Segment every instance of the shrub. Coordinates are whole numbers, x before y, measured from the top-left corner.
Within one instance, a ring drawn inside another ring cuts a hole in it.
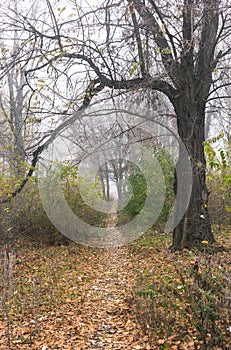
[[[210,192],[210,196],[209,207],[211,216],[211,220],[213,224],[218,224],[219,226],[231,224],[230,214],[231,210],[231,144],[222,140],[223,135],[222,132],[219,136],[206,141],[205,146],[205,151],[207,163],[207,176],[208,188]],[[223,147],[215,147],[217,141],[223,142]]]
[[[55,243],[66,244],[69,240],[58,232],[56,228],[53,226],[44,210],[40,197],[37,176],[31,177],[23,191],[4,205],[1,205],[2,218],[1,222],[2,226],[2,241],[18,237],[22,238],[24,237],[32,239],[35,242],[53,244]],[[72,166],[68,163],[61,164],[61,179],[63,192],[67,202],[73,211],[79,218],[88,223],[95,226],[104,226],[108,215],[106,215],[90,208],[83,200],[79,192],[78,186],[78,182],[84,180],[79,178],[78,177],[78,169]],[[9,176],[3,173],[0,175],[1,191],[1,197],[5,198],[17,188],[21,181],[13,176]],[[90,186],[85,186],[87,191],[91,192],[95,188],[94,184]]]
[[[160,226],[165,223],[167,219],[174,200],[173,184],[174,172],[174,164],[172,159],[169,153],[163,148],[157,146],[153,146],[152,149],[153,154],[153,158],[157,160],[160,166],[164,176],[165,180],[165,199],[162,211],[155,225],[156,226]],[[124,223],[133,219],[141,211],[144,206],[147,194],[147,185],[145,177],[141,170],[138,166],[134,166],[129,177],[129,181],[132,187],[133,193],[132,197],[130,201],[124,209],[124,210],[119,213],[119,219],[118,224]],[[162,186],[162,179],[159,178],[159,173],[152,172],[152,167],[150,167],[150,171],[148,175],[155,186],[155,191],[158,192],[154,195],[160,196],[160,202],[162,199],[161,195],[158,191],[158,185]]]

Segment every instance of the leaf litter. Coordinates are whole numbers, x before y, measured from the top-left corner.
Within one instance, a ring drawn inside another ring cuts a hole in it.
[[[191,312],[190,301],[185,300],[185,288],[192,282],[187,280],[184,287],[182,281],[185,277],[176,271],[177,265],[183,271],[194,267],[199,256],[201,268],[207,263],[206,253],[185,251],[171,255],[166,248],[166,242],[170,237],[152,233],[147,237],[143,237],[129,246],[116,248],[100,249],[86,247],[73,243],[68,246],[34,247],[25,246],[18,249],[13,264],[13,275],[9,276],[5,270],[1,275],[0,349],[37,349],[45,350],[54,349],[70,350],[135,349],[152,350],[159,349],[185,350],[203,349],[203,345],[196,332],[192,317],[184,313]],[[227,250],[212,253],[212,269],[220,273],[225,270],[227,274],[231,274],[230,245],[230,235],[218,237]],[[167,295],[157,302],[152,295],[160,286],[163,280],[167,282],[161,291]],[[227,332],[223,334],[226,344],[230,344],[231,335],[228,329],[227,313],[225,315]],[[147,310],[153,310],[156,320],[147,319]],[[218,350],[230,348],[217,345],[212,348]],[[149,309],[150,303],[155,302],[156,309]],[[221,322],[225,322],[221,312]],[[2,254],[2,267],[5,258]],[[172,294],[172,300],[166,300]],[[178,306],[172,309],[174,303]],[[156,330],[153,335],[152,328]]]

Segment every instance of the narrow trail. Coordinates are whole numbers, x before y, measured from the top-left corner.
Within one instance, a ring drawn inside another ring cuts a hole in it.
[[[126,349],[130,350],[134,349],[146,349],[141,345],[142,341],[136,323],[129,307],[129,299],[131,298],[134,285],[134,272],[132,258],[129,250],[125,247],[103,249],[98,253],[101,254],[99,270],[93,284],[90,288],[86,295],[86,301],[83,306],[85,314],[88,314],[92,321],[94,332],[89,338],[86,345],[86,349],[94,349],[98,350],[107,349]],[[108,223],[108,239],[116,234],[119,241],[121,233],[118,228],[115,228],[117,218],[117,214],[111,214]],[[96,303],[98,307],[92,306]],[[92,310],[97,310],[93,314]]]
[[[130,317],[128,305],[128,300],[132,293],[131,277],[127,275],[127,269],[132,269],[132,264],[127,251],[123,248],[105,250],[102,255],[102,269],[86,295],[86,301],[83,306],[84,314],[89,316],[91,318],[94,331],[87,344],[88,349],[132,349],[131,344],[136,341],[134,334],[136,327],[136,325]],[[97,307],[93,307],[96,302]]]

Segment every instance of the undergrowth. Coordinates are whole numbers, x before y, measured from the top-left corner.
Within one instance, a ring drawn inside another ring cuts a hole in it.
[[[148,336],[155,349],[230,349],[231,339],[231,271],[228,250],[216,249],[207,251],[206,247],[200,250],[190,251],[185,250],[181,253],[170,254],[166,248],[159,252],[159,241],[157,238],[157,247],[152,247],[144,244],[140,248],[140,254],[144,256],[144,260],[140,257],[136,270],[137,280],[133,295],[133,306],[138,322],[141,326],[144,334]],[[227,233],[223,240],[227,240]],[[136,245],[136,253],[139,249]]]

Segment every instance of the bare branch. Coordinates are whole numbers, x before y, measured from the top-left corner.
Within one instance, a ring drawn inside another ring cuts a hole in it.
[[[76,119],[80,117],[78,112],[80,112],[86,109],[89,105],[93,97],[101,91],[104,87],[103,85],[99,84],[98,78],[97,80],[93,81],[91,81],[86,90],[84,99],[82,104],[79,108],[77,112],[69,119],[61,124],[53,131],[48,140],[47,140],[34,151],[31,163],[29,170],[27,174],[17,189],[6,199],[2,201],[2,203],[6,203],[8,202],[23,190],[23,189],[29,180],[32,176],[39,159],[40,154],[53,142],[57,135]]]
[[[136,16],[134,8],[133,3],[130,3],[130,11],[132,18],[134,29],[136,39],[138,50],[139,59],[141,67],[141,72],[143,77],[144,77],[148,74],[147,73],[145,65],[145,62],[142,45],[141,40],[140,32],[139,31],[139,27]]]
[[[155,18],[144,4],[139,0],[134,0],[133,2],[136,10],[144,21],[145,23],[145,27],[152,33],[153,37],[154,40],[160,51],[161,57],[162,57],[162,61],[167,73],[168,73],[172,80],[175,81],[177,69],[177,64],[174,60],[171,49],[167,40],[163,32]],[[131,1],[128,2],[131,3]]]

